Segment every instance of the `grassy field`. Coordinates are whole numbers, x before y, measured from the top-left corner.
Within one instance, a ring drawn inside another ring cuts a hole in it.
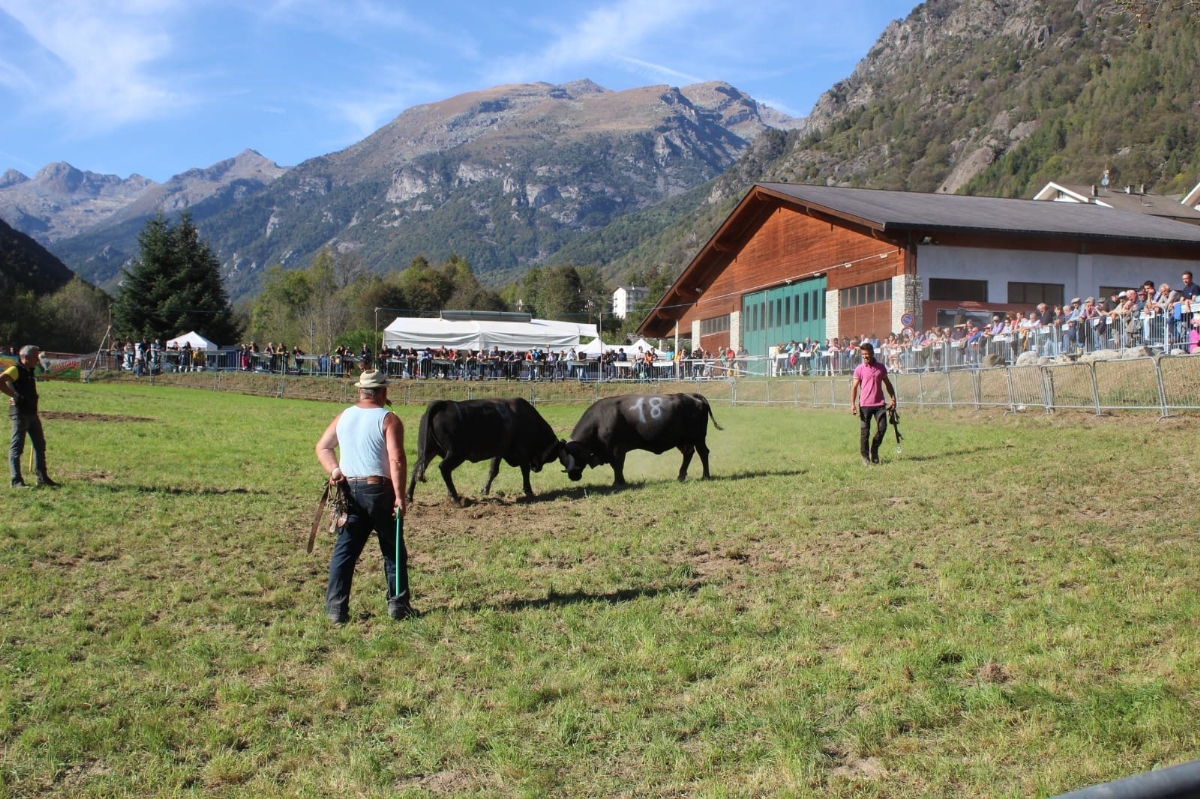
[[[311,448],[338,405],[123,384],[46,384],[42,390],[52,474],[64,488],[6,493],[0,539],[0,796],[224,795],[233,796],[1043,796],[1200,757],[1200,664],[1195,419],[977,414],[906,414],[901,455],[890,436],[879,468],[859,465],[856,421],[845,412],[715,407],[723,432],[709,431],[714,481],[677,483],[678,454],[630,457],[627,490],[613,492],[607,466],[571,485],[557,468],[534,476],[535,502],[518,502],[520,472],[502,467],[494,498],[451,506],[435,468],[406,524],[418,620],[397,624],[386,617],[379,553],[370,546],[358,571],[350,625],[336,630],[325,619],[322,602],[331,538],[324,530],[311,557],[303,549],[323,476]],[[456,471],[458,490],[477,499],[485,464]],[[565,438],[582,407],[542,409]],[[412,453],[419,408],[401,408]]]

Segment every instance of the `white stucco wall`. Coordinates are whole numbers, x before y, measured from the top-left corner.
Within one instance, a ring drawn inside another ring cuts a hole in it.
[[[734,311],[730,313],[730,329],[729,333],[730,339],[730,347],[736,351],[741,345],[741,311]]]
[[[984,280],[988,281],[988,303],[1004,304],[1008,302],[1008,282],[1063,284],[1065,302],[1074,297],[1096,296],[1100,286],[1136,286],[1147,280],[1179,287],[1181,273],[1188,269],[1197,272],[1195,261],[1096,255],[920,245],[916,251],[922,297],[929,298],[929,278]]]
[[[826,311],[825,330],[826,338],[835,338],[839,337],[839,320],[840,296],[838,290],[827,290],[825,297]]]

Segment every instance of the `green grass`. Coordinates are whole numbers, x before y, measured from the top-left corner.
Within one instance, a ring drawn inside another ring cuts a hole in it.
[[[313,557],[303,551],[322,476],[311,449],[338,405],[126,384],[53,384],[42,388],[52,474],[64,488],[6,493],[0,545],[0,795],[511,796],[1043,796],[1200,757],[1200,651],[1193,420],[990,414],[906,414],[902,455],[889,437],[883,466],[866,470],[857,462],[857,423],[846,411],[714,407],[724,432],[709,431],[714,481],[677,483],[678,455],[634,454],[626,466],[629,490],[613,491],[607,466],[572,485],[556,467],[533,476],[537,502],[519,502],[520,472],[503,466],[493,498],[452,507],[434,467],[406,524],[418,620],[397,624],[386,616],[378,551],[369,546],[359,567],[348,627],[331,628],[321,606],[331,537],[323,530]],[[485,463],[456,471],[459,492],[477,498]],[[564,437],[583,409],[575,406],[541,409]],[[411,455],[420,408],[403,407]]]

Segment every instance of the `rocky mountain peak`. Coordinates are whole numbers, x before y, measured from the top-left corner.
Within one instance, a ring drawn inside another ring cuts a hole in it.
[[[17,170],[9,168],[0,178],[0,189],[5,188],[23,183],[29,180],[27,176]]]

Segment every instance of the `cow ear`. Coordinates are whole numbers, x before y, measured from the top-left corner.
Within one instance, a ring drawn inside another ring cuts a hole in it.
[[[600,466],[603,462],[600,457],[598,453],[593,452],[589,452],[588,455],[590,466],[594,468]]]

